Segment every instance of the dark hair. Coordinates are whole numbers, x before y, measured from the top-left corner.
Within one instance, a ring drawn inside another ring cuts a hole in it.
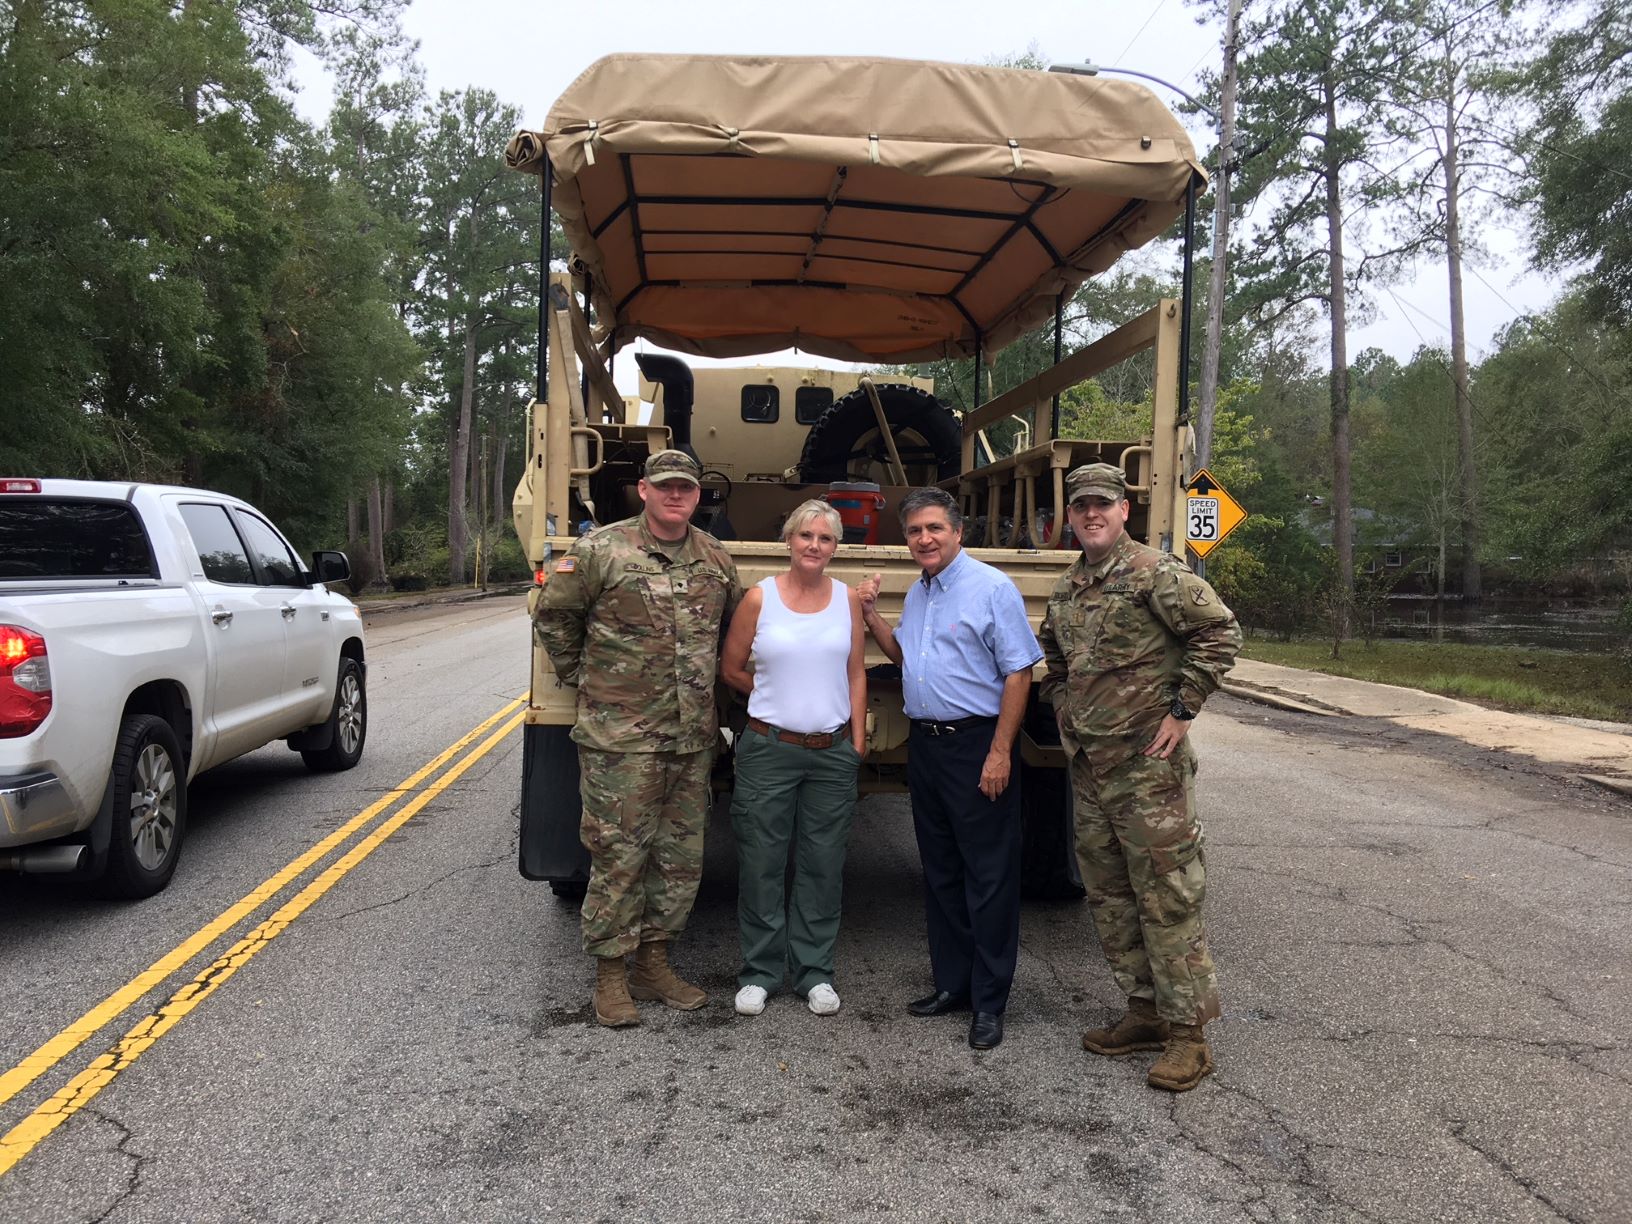
[[[898,515],[903,528],[911,515],[927,508],[936,508],[944,510],[950,528],[955,532],[961,532],[963,517],[955,498],[943,489],[932,487],[914,489],[902,499],[898,507]]]

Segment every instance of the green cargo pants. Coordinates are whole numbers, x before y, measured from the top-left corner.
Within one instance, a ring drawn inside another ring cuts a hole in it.
[[[844,858],[857,793],[856,781],[860,758],[846,735],[822,750],[784,743],[748,728],[736,742],[736,777],[731,812],[739,859],[739,923],[742,957],[738,986],[757,985],[773,993],[791,968],[795,991],[802,996],[817,983],[834,981],[834,947],[839,930]],[[785,878],[791,846],[795,870],[791,898],[786,896]]]

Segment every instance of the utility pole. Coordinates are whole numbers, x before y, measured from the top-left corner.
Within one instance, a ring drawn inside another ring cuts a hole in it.
[[[1211,461],[1214,419],[1216,412],[1224,310],[1229,214],[1229,177],[1233,167],[1237,77],[1236,67],[1240,16],[1244,0],[1230,0],[1223,46],[1223,67],[1219,133],[1218,173],[1215,182],[1215,209],[1206,337],[1201,375],[1200,400],[1197,424],[1197,464],[1205,468]]]

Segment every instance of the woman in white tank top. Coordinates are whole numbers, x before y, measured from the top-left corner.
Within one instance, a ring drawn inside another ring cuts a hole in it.
[[[783,538],[790,550],[790,569],[751,587],[735,612],[720,658],[724,681],[748,696],[749,723],[736,742],[736,777],[731,810],[739,857],[739,927],[742,955],[736,1011],[756,1016],[791,971],[794,989],[818,1016],[836,1013],[841,1004],[834,986],[834,945],[838,934],[845,852],[856,795],[856,774],[865,751],[866,697],[862,616],[855,590],[825,575],[843,530],[836,510],[816,499],[797,506],[784,523]],[[790,897],[783,886],[791,846],[796,867]]]

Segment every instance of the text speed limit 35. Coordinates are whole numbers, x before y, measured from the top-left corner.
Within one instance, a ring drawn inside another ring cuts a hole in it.
[[[1188,529],[1187,536],[1188,542],[1218,542],[1219,536],[1220,504],[1218,498],[1198,497],[1192,496],[1187,499]]]

